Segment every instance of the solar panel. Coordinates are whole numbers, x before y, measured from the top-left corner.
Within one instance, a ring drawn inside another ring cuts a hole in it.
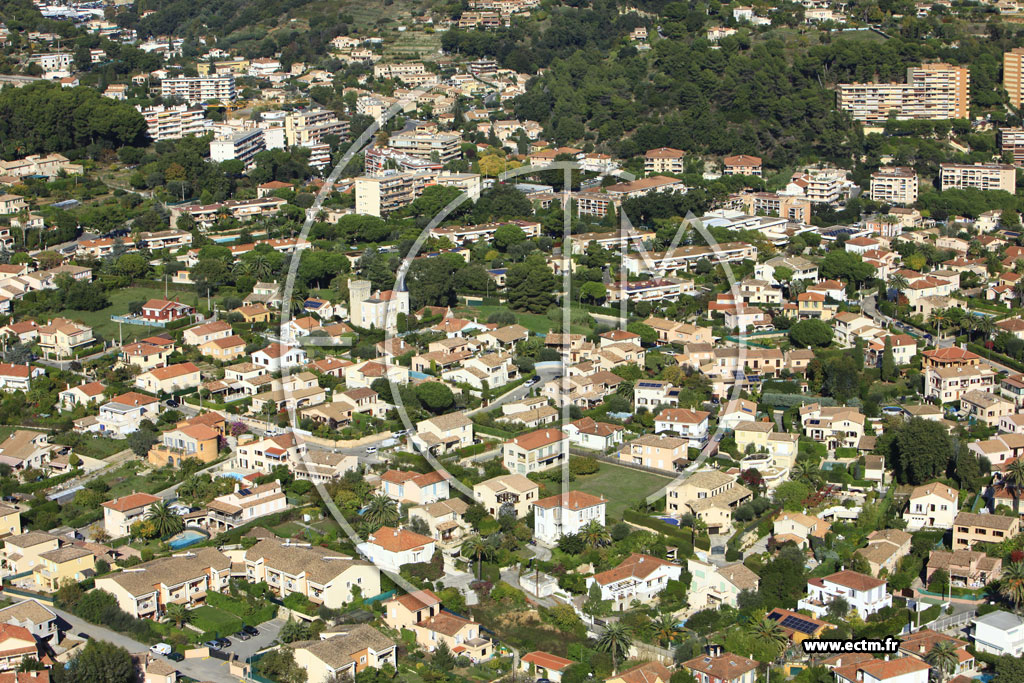
[[[250,495],[252,493],[250,489],[246,488],[242,489],[241,488],[238,492],[239,495],[244,496]]]
[[[768,613],[767,618],[774,621],[778,621],[783,615],[780,613],[773,612],[769,614]]]
[[[782,627],[790,628],[796,631],[809,634],[814,632],[818,627],[812,622],[793,616],[787,616],[781,623]]]

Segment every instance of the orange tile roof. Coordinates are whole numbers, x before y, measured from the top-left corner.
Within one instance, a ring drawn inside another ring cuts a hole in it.
[[[547,509],[557,507],[561,507],[576,511],[606,503],[607,499],[579,491],[570,491],[566,493],[545,498],[538,501],[533,505]]]
[[[371,543],[389,552],[400,552],[424,546],[433,543],[433,539],[413,532],[406,529],[397,529],[385,526],[381,528],[368,538]]]
[[[102,503],[103,507],[120,512],[124,512],[146,506],[161,501],[161,498],[145,493],[134,493],[113,500]]]
[[[529,664],[531,663],[548,670],[561,671],[576,662],[542,651],[534,651],[522,656],[521,661]]]
[[[563,440],[565,436],[559,429],[540,429],[514,438],[509,442],[528,451],[537,449]]]

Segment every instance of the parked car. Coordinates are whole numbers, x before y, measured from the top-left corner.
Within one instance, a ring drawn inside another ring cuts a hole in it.
[[[177,652],[170,652],[166,657],[170,660],[174,662],[180,662],[184,660],[184,654]]]
[[[172,652],[172,648],[170,644],[161,642],[151,646],[150,651],[155,654],[160,655],[167,655]]]
[[[260,631],[256,627],[249,625],[244,625],[241,630],[243,632],[247,634],[252,637],[259,635]]]
[[[233,636],[242,641],[248,641],[252,636],[244,631],[240,630]]]
[[[209,649],[219,651],[222,647],[218,640],[209,640],[202,644]]]
[[[217,644],[218,642],[222,648],[226,648],[232,646],[232,642],[228,637],[223,637],[216,640]]]

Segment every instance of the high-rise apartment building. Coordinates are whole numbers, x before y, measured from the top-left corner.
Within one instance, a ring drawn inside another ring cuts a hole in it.
[[[162,97],[179,97],[191,104],[204,102],[210,100],[234,100],[236,96],[235,77],[229,74],[223,76],[193,77],[185,77],[165,79],[160,84]]]
[[[1009,96],[1010,104],[1019,109],[1024,99],[1024,62],[1024,47],[1019,47],[1003,54],[1003,85]]]
[[[870,197],[872,201],[904,205],[912,204],[918,200],[918,177],[912,169],[905,167],[885,167],[872,174],[870,186]]]
[[[968,68],[944,63],[931,63],[907,69],[907,83],[855,83],[838,85],[837,107],[851,113],[855,119],[866,122],[883,122],[893,114],[898,120],[922,119],[926,120],[949,119],[965,119],[969,117],[970,72]]]
[[[959,164],[940,164],[941,190],[972,188],[982,190],[1001,190],[1014,194],[1016,185],[1016,169],[1011,165],[991,163]]]

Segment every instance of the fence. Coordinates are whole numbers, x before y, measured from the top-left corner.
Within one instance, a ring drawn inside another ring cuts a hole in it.
[[[603,462],[663,476],[667,478],[678,476],[679,472],[672,472],[662,469],[650,467],[622,460],[616,457],[600,454],[594,451],[571,446],[569,449],[571,455],[590,457],[594,458],[599,461]]]
[[[977,612],[976,610],[970,610],[965,612],[939,617],[928,625],[932,630],[941,631],[958,627],[967,623],[974,618]]]

